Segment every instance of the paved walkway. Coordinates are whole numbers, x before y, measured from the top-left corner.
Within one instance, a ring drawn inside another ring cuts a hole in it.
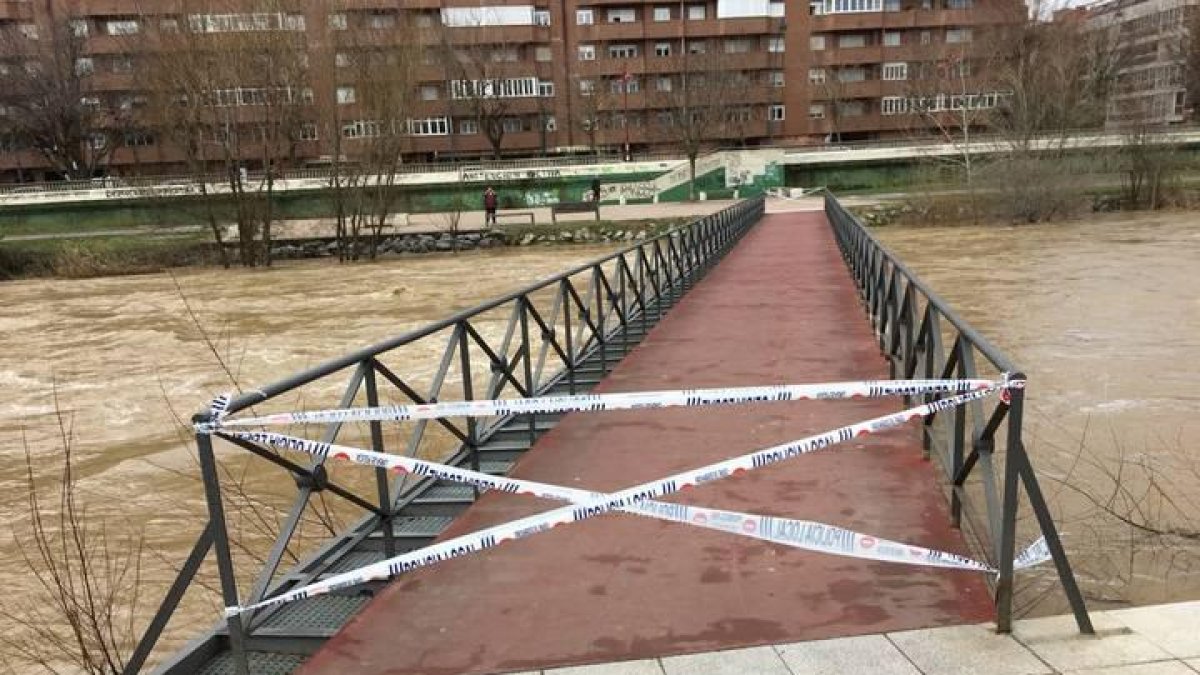
[[[302,668],[301,673],[491,673],[605,662],[978,622],[990,618],[992,602],[978,574],[884,564],[775,548],[758,541],[620,514],[593,519],[405,575],[393,582]],[[886,378],[887,372],[822,213],[791,212],[768,215],[649,335],[600,386],[602,392]],[[570,414],[519,460],[513,475],[564,485],[607,491],[899,409],[894,399]],[[964,552],[960,535],[952,529],[932,465],[922,460],[916,427],[907,427],[691,490],[677,501],[751,512],[819,520],[912,543]],[[444,534],[449,537],[549,509],[551,504],[522,496],[488,493]]]
[[[875,675],[1026,675],[1060,673],[1082,675],[1195,675],[1200,672],[1200,601],[1091,613],[1097,636],[1079,636],[1072,617],[1064,616],[1017,621],[1013,636],[996,635],[992,625],[970,625],[778,645],[542,671],[530,671],[521,675],[680,675],[825,675],[868,673]]]

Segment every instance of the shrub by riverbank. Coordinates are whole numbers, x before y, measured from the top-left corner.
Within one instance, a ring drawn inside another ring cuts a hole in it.
[[[151,273],[175,267],[220,264],[220,256],[215,244],[198,236],[155,238],[147,236],[104,237],[0,242],[0,280],[41,277],[82,278]],[[664,218],[648,220],[584,222],[570,222],[557,225],[509,226],[494,230],[453,233],[420,233],[383,235],[378,243],[378,253],[381,258],[513,246],[526,246],[622,243],[653,237],[693,219],[687,218]],[[338,257],[338,243],[332,239],[282,240],[272,245],[272,260],[288,260]],[[359,257],[365,258],[368,244],[365,239],[359,243]]]

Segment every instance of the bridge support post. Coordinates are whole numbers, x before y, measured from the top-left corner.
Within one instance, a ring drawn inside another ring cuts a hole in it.
[[[197,432],[196,437],[199,460],[210,522],[210,530],[215,548],[223,602],[226,607],[236,607],[239,603],[236,580],[234,573],[216,463],[210,434]],[[237,675],[249,675],[242,620],[239,615],[227,618],[230,648]],[[196,423],[212,422],[212,414],[199,414],[192,419]]]
[[[1015,531],[1018,502],[1018,484],[1021,453],[1021,435],[1023,411],[1023,389],[1007,389],[1010,397],[1007,414],[1008,422],[1002,496],[1001,519],[997,552],[999,573],[996,589],[997,631],[1003,633],[1011,632],[1012,616],[1013,574],[1015,550]],[[1023,379],[1023,375],[1017,374],[1013,377]]]

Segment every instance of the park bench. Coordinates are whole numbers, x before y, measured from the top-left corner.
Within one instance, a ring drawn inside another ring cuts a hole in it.
[[[502,218],[509,217],[514,217],[527,218],[530,226],[536,225],[535,214],[531,211],[502,212],[498,211],[496,214],[497,222]]]
[[[599,221],[599,201],[586,201],[584,202],[562,202],[551,206],[552,222],[557,223],[557,215],[560,213],[580,213],[593,212],[595,215],[595,220]]]

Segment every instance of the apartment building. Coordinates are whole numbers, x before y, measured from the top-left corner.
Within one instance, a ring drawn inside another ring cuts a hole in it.
[[[1104,33],[1114,53],[1117,72],[1116,91],[1106,116],[1106,127],[1119,128],[1135,125],[1162,126],[1182,123],[1188,118],[1192,104],[1187,99],[1184,74],[1186,51],[1190,47],[1187,27],[1194,24],[1196,13],[1200,11],[1200,3],[1195,0],[1115,0],[1092,7],[1087,20],[1089,28]]]
[[[974,72],[971,45],[988,26],[1013,17],[1016,0],[751,0],[548,0],[482,0],[469,6],[462,0],[334,0],[324,2],[225,0],[219,7],[210,0],[0,0],[0,77],[28,74],[27,52],[69,36],[80,43],[69,72],[77,78],[85,113],[120,127],[114,134],[93,133],[90,142],[103,157],[96,174],[177,173],[189,162],[215,162],[217,153],[201,143],[182,143],[139,110],[146,106],[148,87],[167,86],[145,73],[146,63],[180,36],[272,35],[285,40],[296,60],[291,77],[275,76],[280,59],[191,98],[230,112],[234,125],[253,127],[272,106],[294,105],[286,152],[265,163],[314,164],[380,136],[403,136],[405,162],[492,156],[519,157],[600,151],[618,155],[722,146],[793,145],[894,137],[913,133],[940,111],[996,106],[1002,94],[987,88],[986,72]],[[404,103],[407,119],[383,124],[367,107],[363,70],[384,72],[404,58],[418,60]],[[0,181],[57,178],[69,172],[23,142],[11,124],[1,127]],[[239,143],[236,151],[248,169],[262,168],[270,138],[260,130],[256,139]],[[233,54],[212,58],[212,69],[227,66]],[[218,130],[209,141],[228,143],[230,131]]]

